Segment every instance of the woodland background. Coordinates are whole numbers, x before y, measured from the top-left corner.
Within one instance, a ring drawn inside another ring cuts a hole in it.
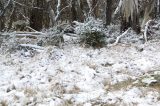
[[[125,31],[128,27],[132,27],[137,33],[140,33],[141,28],[143,28],[147,21],[159,17],[160,11],[160,5],[159,0],[1,0],[0,3],[0,30],[2,31],[15,30],[26,30],[25,27],[28,26],[38,31],[56,26],[63,23],[67,23],[71,25],[73,24],[73,21],[83,22],[89,17],[93,17],[96,19],[102,19],[105,26],[112,24],[116,24],[120,23],[121,25],[121,31]]]

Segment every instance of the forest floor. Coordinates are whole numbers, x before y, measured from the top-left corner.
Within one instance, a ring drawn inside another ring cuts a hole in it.
[[[54,46],[49,46],[45,47],[37,52],[30,50],[27,51],[23,50],[17,50],[14,52],[0,53],[0,106],[58,106],[159,106],[160,102],[160,40],[153,39],[143,44],[134,44],[128,45],[119,43],[118,45],[110,47],[104,47],[100,49],[85,48],[77,44],[67,44],[61,49]]]

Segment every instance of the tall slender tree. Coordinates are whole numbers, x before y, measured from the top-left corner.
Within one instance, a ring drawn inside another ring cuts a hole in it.
[[[42,0],[34,0],[34,5],[33,6],[37,8],[33,8],[31,11],[30,22],[30,26],[34,29],[38,31],[40,31],[43,27],[43,5],[44,1]]]
[[[3,30],[5,25],[4,24],[4,6],[1,0],[0,2],[0,31]]]
[[[75,6],[76,8],[76,0],[71,0],[71,21],[77,20],[77,12]]]
[[[112,16],[112,8],[113,0],[106,0],[106,25],[110,25]]]

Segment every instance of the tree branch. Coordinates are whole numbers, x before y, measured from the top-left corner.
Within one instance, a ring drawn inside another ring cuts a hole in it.
[[[116,43],[114,43],[110,45],[107,46],[116,46],[118,43],[120,39],[121,38],[126,35],[131,28],[128,28],[126,31],[119,36],[117,38],[115,42]]]

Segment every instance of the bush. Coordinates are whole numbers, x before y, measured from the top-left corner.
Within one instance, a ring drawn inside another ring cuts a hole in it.
[[[102,32],[98,31],[93,31],[89,32],[91,31],[87,31],[81,35],[80,40],[81,43],[85,44],[85,46],[90,47],[90,46],[94,48],[100,48],[104,46],[105,44],[105,36]]]
[[[50,28],[50,29],[45,31],[47,34],[41,38],[39,40],[37,44],[39,46],[57,46],[61,48],[62,48],[62,46],[64,42],[63,34],[62,31],[64,30],[59,27],[52,27],[54,28]]]
[[[80,42],[86,46],[88,47],[89,46],[96,48],[99,48],[104,46],[106,42],[105,43],[106,38],[105,33],[105,29],[103,25],[103,22],[101,20],[97,20],[91,17],[87,19],[84,23],[80,23],[76,22],[77,24],[76,28],[75,29],[76,34],[78,34],[80,39]]]

